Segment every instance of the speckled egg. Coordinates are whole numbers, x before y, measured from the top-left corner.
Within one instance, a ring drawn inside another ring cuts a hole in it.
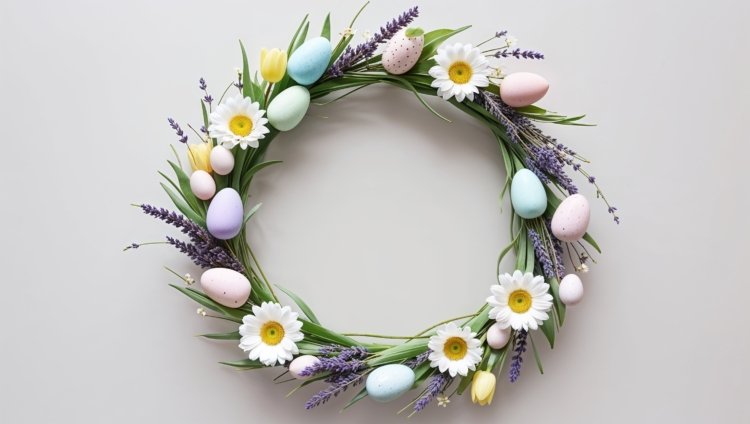
[[[590,219],[590,208],[589,203],[583,195],[579,194],[573,194],[562,201],[558,206],[551,221],[551,229],[554,236],[562,241],[569,242],[573,242],[581,239],[587,231]]]
[[[532,219],[540,216],[545,212],[547,205],[547,198],[544,186],[537,176],[531,171],[527,169],[520,169],[513,177],[511,185],[511,202],[516,213],[521,217],[525,219]]]
[[[207,212],[206,221],[208,231],[216,238],[222,240],[228,240],[238,235],[243,225],[243,216],[244,212],[243,203],[237,191],[231,188],[224,188],[216,194],[209,205]]]
[[[271,102],[267,110],[267,115],[269,122],[272,126],[280,131],[288,131],[296,127],[303,119],[310,105],[310,94],[306,87],[300,86],[292,86],[279,93]]]
[[[210,159],[211,166],[218,175],[227,175],[233,170],[235,163],[234,157],[231,151],[222,146],[216,146],[211,150]]]
[[[294,51],[287,64],[287,72],[293,80],[302,85],[310,85],[319,79],[323,74],[327,68],[332,54],[332,48],[329,40],[323,37],[317,37],[304,42],[298,49]]]
[[[399,75],[408,72],[418,61],[424,46],[424,36],[422,31],[418,31],[419,35],[410,37],[406,35],[407,29],[402,29],[391,38],[384,49],[382,56],[382,63],[385,70],[390,74]]]
[[[224,306],[231,308],[238,308],[244,305],[250,296],[251,290],[251,286],[249,280],[242,274],[229,268],[213,268],[204,272],[200,279],[201,286],[205,294],[214,301]]]
[[[511,107],[523,107],[531,105],[544,97],[549,88],[549,84],[547,80],[539,75],[528,72],[517,72],[509,75],[504,78],[500,85],[500,95],[502,100]]]
[[[289,372],[295,379],[304,380],[310,378],[310,376],[301,376],[300,374],[303,370],[320,362],[318,358],[312,355],[303,355],[296,358],[290,362],[289,367]]]
[[[196,170],[191,174],[190,181],[190,187],[193,194],[199,199],[204,200],[208,200],[212,198],[216,192],[216,185],[214,180],[208,172],[201,170]]]
[[[381,402],[389,402],[399,397],[411,389],[415,381],[415,375],[413,370],[407,366],[400,364],[389,364],[377,368],[368,375],[366,382],[366,389],[369,396],[376,401]]]
[[[490,347],[494,349],[500,349],[506,346],[510,340],[511,334],[511,328],[509,327],[504,329],[500,327],[500,323],[495,323],[487,329],[487,342]]]
[[[579,277],[575,274],[567,274],[561,281],[559,287],[559,297],[561,302],[568,306],[576,305],[582,300],[584,293],[583,284]]]

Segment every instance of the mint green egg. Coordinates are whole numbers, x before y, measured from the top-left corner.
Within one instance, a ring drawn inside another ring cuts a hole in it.
[[[300,86],[293,86],[286,89],[280,93],[272,100],[267,109],[267,117],[271,125],[279,131],[289,131],[298,125],[304,117],[310,105],[310,94],[306,87]]]
[[[511,185],[511,201],[516,214],[525,219],[532,219],[541,216],[545,211],[547,207],[547,198],[544,186],[537,176],[531,171],[527,169],[520,169],[513,177]]]
[[[366,388],[368,396],[379,402],[389,402],[399,397],[411,389],[415,381],[415,372],[410,368],[401,364],[389,364],[377,368],[368,375],[366,382]]]

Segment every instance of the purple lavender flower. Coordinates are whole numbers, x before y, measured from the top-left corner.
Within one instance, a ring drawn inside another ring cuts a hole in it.
[[[213,97],[207,92],[207,85],[205,79],[201,77],[199,80],[199,89],[203,91],[204,92],[204,96],[202,100],[210,106],[213,101]]]
[[[565,266],[563,260],[563,245],[562,241],[558,239],[553,235],[551,227],[551,220],[545,220],[545,223],[550,240],[554,250],[553,251],[556,267],[557,277],[558,279],[565,275]]]
[[[360,371],[366,368],[364,361],[357,359],[351,359],[349,360],[338,357],[328,358],[325,357],[319,358],[319,362],[306,368],[300,372],[300,376],[307,377],[322,373],[328,372],[332,374],[348,374]]]
[[[508,32],[507,30],[503,30],[496,32],[495,36],[496,38],[500,38],[506,36]]]
[[[340,57],[336,61],[327,72],[327,76],[335,78],[343,75],[345,71],[349,69],[359,62],[368,59],[373,56],[379,44],[384,43],[393,37],[396,33],[410,24],[419,14],[418,7],[416,6],[403,13],[398,17],[389,22],[383,27],[366,42],[358,45],[355,47],[348,46]]]
[[[199,80],[199,89],[203,91],[204,91],[207,89],[207,85],[205,79],[201,77]]]
[[[311,397],[305,404],[305,409],[309,410],[327,402],[332,398],[337,396],[347,390],[348,387],[357,385],[361,382],[363,378],[361,374],[355,373],[345,374],[334,379],[332,379],[332,383],[330,386]]]
[[[430,350],[428,350],[410,360],[405,362],[404,365],[405,365],[413,369],[417,367],[423,363],[426,362],[430,353]]]
[[[577,188],[570,177],[568,176],[563,168],[566,163],[565,160],[558,155],[558,151],[550,147],[545,147],[533,146],[529,149],[530,153],[526,160],[526,164],[530,165],[529,169],[536,173],[544,181],[549,181],[549,178],[542,178],[542,176],[548,176],[554,178],[556,183],[558,184],[570,194],[574,194],[578,192]]]
[[[555,278],[555,268],[551,260],[546,248],[539,235],[534,229],[529,228],[528,233],[533,245],[535,255],[538,262],[542,265],[542,269],[546,277],[551,278]]]
[[[522,355],[526,350],[527,338],[528,334],[526,330],[521,330],[516,333],[516,337],[514,353],[510,367],[509,374],[509,378],[511,383],[516,382],[520,376],[520,372],[522,365],[523,360]]]
[[[169,117],[168,122],[170,126],[174,131],[175,129],[176,134],[179,138],[179,142],[183,143],[187,143],[188,139],[188,137],[181,128],[180,126],[173,118]]]
[[[436,373],[430,380],[424,393],[416,402],[414,406],[414,412],[421,412],[427,405],[451,383],[452,379],[450,376],[444,373]]]
[[[205,126],[203,125],[201,125],[200,130],[201,133],[208,134],[208,132]]]
[[[533,59],[539,60],[544,59],[544,55],[538,52],[530,50],[522,50],[518,48],[511,50],[506,48],[498,51],[493,55],[497,58],[505,58],[512,57],[518,59]]]

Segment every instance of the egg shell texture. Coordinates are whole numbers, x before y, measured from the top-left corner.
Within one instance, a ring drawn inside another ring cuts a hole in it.
[[[216,192],[216,185],[214,179],[208,172],[201,170],[196,170],[191,175],[189,180],[192,193],[199,199],[204,200],[208,200],[212,198]]]
[[[582,299],[584,294],[584,290],[582,282],[576,274],[567,274],[561,281],[559,287],[559,299],[567,306],[572,306],[578,304]]]
[[[499,323],[494,323],[487,331],[487,342],[490,347],[494,349],[500,349],[504,347],[508,344],[511,335],[511,331],[510,327],[503,329],[501,328]]]
[[[294,51],[287,64],[287,72],[293,80],[302,85],[310,85],[319,79],[323,74],[327,68],[332,54],[332,48],[329,40],[323,37],[317,37],[304,42],[298,49]]]
[[[547,205],[547,196],[543,185],[539,179],[534,173],[527,169],[521,169],[514,175],[511,185],[511,201],[516,214],[525,219],[532,219],[540,216],[545,212]]]
[[[366,383],[366,389],[369,396],[376,401],[381,402],[387,402],[396,399],[411,389],[415,381],[415,375],[413,369],[401,364],[389,364],[377,368],[368,375]]]
[[[216,194],[209,205],[206,218],[207,230],[215,237],[222,240],[228,240],[238,235],[243,225],[243,204],[238,193],[233,188],[224,188]]]
[[[298,125],[304,117],[310,105],[310,94],[306,87],[300,86],[292,86],[279,93],[271,102],[267,110],[267,116],[270,124],[280,131],[289,131]]]
[[[300,374],[303,370],[320,362],[318,358],[312,355],[303,355],[294,359],[289,365],[289,372],[294,379],[304,380],[309,378],[312,376],[301,376]]]
[[[211,150],[210,157],[210,162],[214,172],[220,175],[227,175],[233,170],[235,162],[234,157],[231,151],[222,146],[216,146]]]
[[[569,242],[573,242],[581,239],[587,231],[590,219],[590,206],[588,201],[582,194],[573,194],[562,201],[558,206],[551,221],[551,228],[553,235],[562,241]]]
[[[500,94],[502,101],[514,108],[529,106],[543,98],[546,94],[549,88],[549,84],[546,79],[536,74],[528,72],[517,72],[509,75],[504,78],[500,85]]]
[[[200,279],[201,286],[205,294],[214,301],[224,306],[231,308],[238,308],[243,306],[249,298],[251,290],[251,286],[249,280],[242,274],[229,268],[213,268],[204,272]]]
[[[408,72],[418,61],[424,46],[424,36],[412,37],[405,36],[405,29],[402,29],[388,42],[382,55],[382,60],[383,66],[388,73],[398,75]]]

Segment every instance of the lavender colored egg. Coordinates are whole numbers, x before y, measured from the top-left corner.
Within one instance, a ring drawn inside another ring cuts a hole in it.
[[[209,233],[218,239],[225,240],[231,239],[239,234],[243,225],[243,203],[238,193],[233,188],[224,188],[215,195],[210,204],[207,213],[206,222]]]

